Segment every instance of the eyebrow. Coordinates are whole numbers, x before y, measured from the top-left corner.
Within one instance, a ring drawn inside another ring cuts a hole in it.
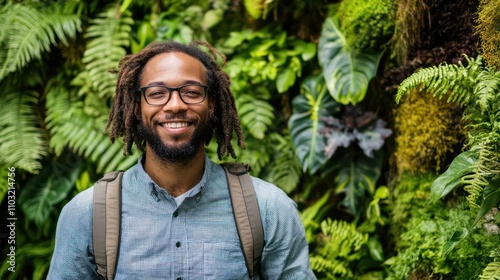
[[[186,80],[180,85],[203,85],[203,84],[197,81],[191,80]],[[148,86],[168,86],[162,81],[155,81],[145,85]]]

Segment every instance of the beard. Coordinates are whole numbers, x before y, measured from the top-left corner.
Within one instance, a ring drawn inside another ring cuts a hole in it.
[[[188,142],[181,145],[173,146],[164,143],[159,135],[157,130],[153,129],[157,122],[153,122],[154,126],[153,127],[145,125],[141,119],[138,133],[140,135],[159,158],[167,162],[173,163],[178,162],[187,162],[195,157],[202,145],[206,142],[208,135],[210,135],[211,128],[208,121],[206,120],[201,123],[196,122],[192,125],[198,125],[195,130],[191,138]]]

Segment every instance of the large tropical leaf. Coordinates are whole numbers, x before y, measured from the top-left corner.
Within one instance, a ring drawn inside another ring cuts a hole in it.
[[[28,219],[32,220],[39,225],[45,222],[49,216],[54,206],[65,198],[73,187],[76,179],[82,170],[83,160],[79,158],[74,154],[68,153],[63,153],[59,158],[48,165],[37,175],[30,179],[23,188],[18,203]]]
[[[371,200],[374,194],[377,180],[379,179],[382,166],[383,151],[379,150],[375,152],[373,157],[368,157],[362,153],[352,149],[346,149],[340,158],[335,157],[334,164],[329,168],[328,173],[334,170],[338,172],[335,180],[337,184],[337,192],[345,193],[345,198],[342,203],[352,214],[356,216],[359,214],[363,204],[369,199]]]
[[[310,78],[305,81],[302,86],[302,94],[294,98],[293,103],[293,113],[289,121],[290,133],[292,138],[292,142],[297,156],[302,166],[304,172],[309,169],[312,175],[326,162],[328,158],[325,152],[325,141],[319,132],[324,127],[324,123],[319,119],[323,116],[328,116],[337,113],[340,109],[340,105],[333,100],[328,94],[322,77],[320,76],[314,78]]]
[[[236,100],[238,108],[238,112],[243,126],[247,127],[249,132],[257,139],[263,139],[268,128],[272,125],[274,117],[274,108],[270,105],[268,101],[260,99],[256,96],[246,94],[242,95]]]
[[[331,17],[326,19],[322,31],[318,46],[318,53],[320,65],[323,67],[323,73],[329,92],[336,101],[344,105],[351,104],[355,105],[364,99],[370,80],[375,76],[380,58],[382,54],[381,52],[373,52],[351,49],[347,49],[347,45],[345,39],[339,30],[336,17]]]
[[[61,43],[68,45],[68,39],[75,37],[81,26],[81,22],[79,18],[76,14],[70,14],[68,9],[59,4],[55,3],[48,7],[44,5],[39,7],[31,6],[24,3],[17,3],[19,4],[7,5],[0,11],[0,79],[1,81],[6,75],[19,69],[25,66],[33,59],[41,59],[43,52],[50,52],[51,46]],[[69,5],[73,5],[77,2],[71,1],[66,1]]]
[[[0,162],[6,165],[23,169],[31,173],[37,173],[41,166],[40,160],[47,154],[47,146],[39,120],[37,117],[38,93],[30,90],[15,90],[11,89],[11,91],[3,92],[0,96],[0,130]]]

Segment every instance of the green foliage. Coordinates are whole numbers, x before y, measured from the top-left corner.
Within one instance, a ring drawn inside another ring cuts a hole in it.
[[[474,151],[466,151],[457,156],[452,162],[447,170],[436,179],[431,186],[432,194],[440,198],[443,198],[462,184],[462,177],[472,172],[475,164],[478,162],[477,157]]]
[[[9,73],[16,71],[24,67],[34,59],[41,59],[44,52],[49,52],[52,45],[57,45],[61,43],[68,46],[68,40],[75,37],[77,31],[81,30],[81,22],[79,17],[73,13],[72,9],[77,2],[73,1],[66,1],[64,5],[55,2],[48,5],[40,5],[36,6],[24,5],[20,3],[5,5],[0,11],[0,81],[6,77]]]
[[[462,245],[455,250],[453,254],[444,255],[442,249],[450,236],[455,230],[457,226],[465,226],[472,217],[462,201],[456,208],[449,205],[435,204],[429,204],[425,207],[412,206],[412,218],[404,225],[405,229],[399,236],[397,246],[398,255],[387,262],[389,266],[389,274],[387,279],[424,279],[432,275],[449,279],[476,279],[489,260],[489,252],[495,248],[499,238],[485,234],[481,231],[473,232],[463,241]]]
[[[237,99],[238,114],[239,114],[241,122],[247,127],[252,136],[258,139],[264,139],[266,130],[273,124],[274,114],[274,108],[270,105],[268,101],[255,98],[249,95],[243,95]]]
[[[370,80],[376,75],[377,68],[382,54],[381,52],[365,51],[354,49],[348,50],[346,40],[338,26],[338,18],[336,16],[327,18],[323,26],[321,36],[318,45],[318,55],[320,64],[323,68],[323,74],[326,81],[327,87],[332,97],[338,102],[344,105],[351,104],[355,105],[363,100],[366,94]]]
[[[302,85],[302,95],[297,96],[293,101],[293,109],[294,113],[289,120],[290,132],[295,150],[297,156],[302,165],[303,171],[309,170],[312,175],[328,160],[325,150],[325,143],[320,134],[320,130],[324,128],[324,122],[321,121],[321,117],[325,117],[333,114],[339,111],[339,106],[327,93],[324,81],[319,77],[306,79]]]
[[[244,0],[243,3],[246,10],[251,17],[255,19],[264,18],[265,18],[268,12],[269,8],[268,9],[269,5],[275,0]]]
[[[122,14],[118,17],[116,7],[113,7],[100,14],[90,22],[90,25],[86,31],[85,36],[88,40],[82,61],[85,65],[85,71],[81,72],[75,79],[74,84],[82,86],[83,90],[88,90],[95,94],[100,98],[111,98],[114,93],[116,81],[116,76],[109,73],[109,70],[113,70],[117,69],[118,63],[121,58],[127,54],[126,47],[130,46],[130,39],[131,25],[134,21],[126,13]],[[87,92],[80,94],[89,94]]]
[[[410,90],[421,86],[423,90],[433,92],[436,97],[441,98],[448,93],[448,101],[456,102],[466,107],[462,117],[466,122],[467,142],[464,147],[476,154],[477,160],[474,164],[456,168],[463,175],[460,182],[469,194],[468,199],[471,208],[480,208],[479,214],[483,214],[496,205],[500,198],[499,194],[498,174],[500,167],[500,72],[493,69],[483,67],[481,57],[474,59],[466,57],[469,64],[465,67],[460,63],[456,65],[442,65],[421,70],[406,79],[401,85],[398,91],[397,101]],[[456,186],[454,177],[444,173],[444,182]]]
[[[86,113],[86,111],[97,112],[105,110],[105,107],[100,109],[95,107],[95,103],[87,103],[83,101],[79,101],[74,89],[67,88],[65,85],[59,85],[56,83],[52,83],[48,88],[47,99],[47,104],[48,108],[46,121],[47,127],[51,134],[50,145],[58,155],[64,148],[68,147],[77,154],[97,164],[96,168],[98,173],[121,169],[126,169],[136,162],[138,155],[124,157],[121,152],[123,145],[121,141],[111,143],[106,135],[102,132],[106,122],[106,116],[101,114],[98,118],[94,115]]]
[[[408,99],[401,103],[395,112],[396,145],[395,156],[398,172],[401,174],[405,172],[416,173],[424,173],[430,170],[438,171],[442,169],[447,162],[447,157],[450,153],[455,152],[456,146],[462,136],[458,121],[460,116],[456,114],[456,106],[440,99],[432,98],[428,95],[420,94],[413,94]]]
[[[498,8],[500,4],[499,0],[481,0],[478,10],[478,14],[476,30],[476,34],[479,35],[481,42],[481,53],[487,63],[491,66],[497,67],[495,68],[500,70],[500,58],[498,55],[500,52],[500,11]]]
[[[312,59],[316,53],[316,47],[313,43],[308,43],[290,36],[277,25],[271,25],[259,31],[254,31],[246,30],[239,32],[231,32],[229,38],[224,42],[224,46],[227,50],[228,56],[233,55],[227,64],[226,69],[231,77],[234,81],[232,88],[235,93],[240,94],[242,90],[245,91],[253,90],[254,86],[261,84],[266,81],[274,82],[276,90],[280,93],[286,92],[295,82],[296,78],[301,76],[302,72],[302,66],[304,62]]]
[[[425,0],[396,0],[394,3],[396,7],[395,24],[394,33],[391,39],[391,48],[392,52],[391,56],[394,56],[399,64],[405,64],[408,57],[408,54],[416,44],[418,42],[420,42],[421,35],[421,31],[424,27],[425,17],[428,11],[428,7]]]
[[[377,151],[373,157],[368,157],[351,148],[339,154],[328,168],[327,173],[336,171],[335,183],[337,184],[336,192],[346,194],[342,203],[358,220],[362,209],[369,203],[375,192],[376,183],[379,178],[383,159],[381,151]],[[354,173],[358,176],[353,176]]]
[[[500,262],[492,262],[488,264],[488,265],[484,270],[479,279],[482,280],[496,280],[500,279]]]
[[[269,136],[273,141],[273,147],[275,147],[275,159],[273,162],[270,173],[269,180],[279,187],[287,193],[291,193],[296,190],[302,174],[301,165],[296,156],[295,155],[290,135],[283,137],[279,134],[273,134]]]
[[[326,191],[320,199],[319,199],[312,205],[303,210],[300,214],[300,217],[304,225],[306,236],[308,243],[312,243],[314,240],[316,232],[321,226],[321,222],[326,213],[331,206],[327,204],[328,200],[331,195],[331,191]]]
[[[0,137],[2,140],[0,144],[0,163],[29,171],[36,174],[42,166],[40,161],[47,153],[47,145],[41,125],[40,120],[37,116],[37,110],[39,106],[39,97],[37,92],[29,89],[22,89],[6,88],[0,97],[0,102],[3,104],[0,109]]]
[[[461,105],[469,104],[473,95],[474,89],[478,83],[478,79],[479,75],[482,71],[482,59],[480,56],[476,59],[465,57],[469,65],[465,66],[459,60],[458,65],[445,63],[438,66],[434,66],[427,68],[421,69],[404,80],[399,86],[396,100],[398,104],[403,96],[409,94],[410,90],[420,87],[422,91],[431,92],[435,97],[442,98],[448,96],[447,101],[457,103]]]
[[[0,267],[0,278],[8,280],[23,279],[41,280],[46,278],[46,274],[48,270],[53,249],[53,243],[50,241],[45,241],[40,243],[33,243],[23,244],[16,248],[15,271],[13,272],[9,270],[10,264],[7,260],[3,261]],[[33,273],[27,273],[31,268]],[[32,267],[29,266],[30,261],[32,261]],[[6,254],[11,253],[7,251]]]
[[[253,165],[252,174],[276,184],[290,195],[298,205],[320,278],[384,279],[381,263],[395,252],[392,247],[395,241],[400,252],[392,266],[387,262],[388,271],[406,270],[412,278],[423,279],[431,272],[442,278],[473,279],[483,270],[485,277],[491,274],[498,259],[492,253],[497,236],[487,237],[479,230],[465,228],[467,221],[457,219],[459,214],[472,220],[462,206],[458,215],[450,215],[445,208],[428,202],[433,173],[413,183],[414,192],[404,191],[401,183],[394,191],[376,184],[384,183],[382,163],[393,164],[380,150],[382,126],[375,125],[358,134],[357,143],[365,145],[330,150],[330,160],[324,149],[338,139],[331,132],[328,138],[319,129],[329,126],[324,116],[339,122],[350,119],[339,104],[355,104],[365,100],[369,83],[371,89],[377,87],[376,72],[382,53],[361,51],[362,46],[383,47],[394,19],[389,16],[382,21],[379,12],[388,11],[387,1],[375,0],[368,2],[342,1],[341,26],[330,19],[325,22],[324,31],[319,38],[324,17],[336,8],[327,11],[327,1],[303,0],[284,1],[170,0],[149,2],[124,0],[120,1],[4,1],[0,6],[0,138],[0,167],[16,166],[19,229],[16,234],[19,244],[16,261],[16,273],[8,273],[5,258],[0,269],[0,279],[44,279],[50,262],[57,217],[62,207],[75,194],[89,187],[104,171],[127,168],[136,162],[138,154],[127,158],[122,156],[122,141],[111,144],[103,130],[114,92],[115,78],[108,70],[116,70],[122,55],[136,52],[152,41],[174,40],[187,43],[197,39],[206,40],[215,45],[227,55],[229,72],[248,149],[242,150],[235,146],[238,160]],[[498,77],[489,73],[462,73],[459,68],[449,79],[456,79],[464,90],[455,94],[479,93],[475,96],[455,100],[466,107],[467,149],[477,154],[479,169],[465,174],[462,183],[480,208],[476,217],[493,207],[500,195],[495,159],[498,143],[496,132]],[[406,10],[404,19],[396,19],[411,28],[401,30],[407,47],[417,40],[425,8],[420,0],[395,0],[399,13]],[[434,258],[457,227],[467,229],[467,237],[442,260]],[[213,142],[207,147],[207,154],[217,161],[216,148]],[[355,221],[351,224],[339,221],[328,223],[327,216]],[[369,109],[378,113],[386,110],[375,103]],[[384,3],[362,13],[358,11],[375,3]],[[332,228],[328,234],[319,232],[323,220],[326,228]],[[319,60],[322,70],[314,59],[319,39]],[[386,199],[388,194],[398,199],[392,206]],[[393,206],[389,225],[385,212]],[[480,182],[489,182],[480,188],[468,188]],[[397,240],[384,231],[390,226]],[[441,226],[447,216],[454,218],[447,225]],[[453,206],[456,200],[449,195],[445,198]],[[421,229],[432,229],[433,222],[438,230],[432,233]],[[352,32],[359,32],[353,43]],[[421,145],[426,140],[413,139]],[[410,239],[424,245],[410,244]],[[256,12],[252,20],[247,13]],[[366,113],[354,118],[365,119]],[[6,188],[0,188],[1,198]],[[420,110],[414,108],[410,116]],[[414,221],[420,215],[422,222]]]
[[[66,198],[73,188],[77,177],[80,173],[83,167],[82,160],[75,155],[70,153],[64,153],[58,159],[53,161],[50,165],[45,166],[41,172],[27,181],[19,198],[18,202],[27,219],[34,221],[39,226],[46,222],[54,208],[52,208]]]
[[[332,220],[328,218],[321,223],[322,232],[324,236],[318,241],[318,246],[315,251],[311,256],[310,261],[312,269],[317,273],[318,278],[335,279],[344,279],[347,277],[353,277],[354,273],[352,269],[352,264],[359,260],[366,255],[366,245],[368,241],[368,235],[358,232],[355,225],[344,221]]]
[[[339,16],[341,24],[340,29],[345,38],[347,44],[349,48],[358,49],[370,49],[379,50],[383,49],[393,34],[395,23],[395,12],[394,5],[392,0],[345,0],[341,2],[339,9]]]

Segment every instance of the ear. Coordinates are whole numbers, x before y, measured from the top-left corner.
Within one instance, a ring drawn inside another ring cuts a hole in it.
[[[209,110],[210,114],[214,114],[215,110],[215,102],[214,98],[209,98]]]
[[[139,101],[138,103],[137,101],[137,106],[135,106],[134,113],[137,119],[140,120],[141,120],[142,117],[141,112],[141,101]]]

